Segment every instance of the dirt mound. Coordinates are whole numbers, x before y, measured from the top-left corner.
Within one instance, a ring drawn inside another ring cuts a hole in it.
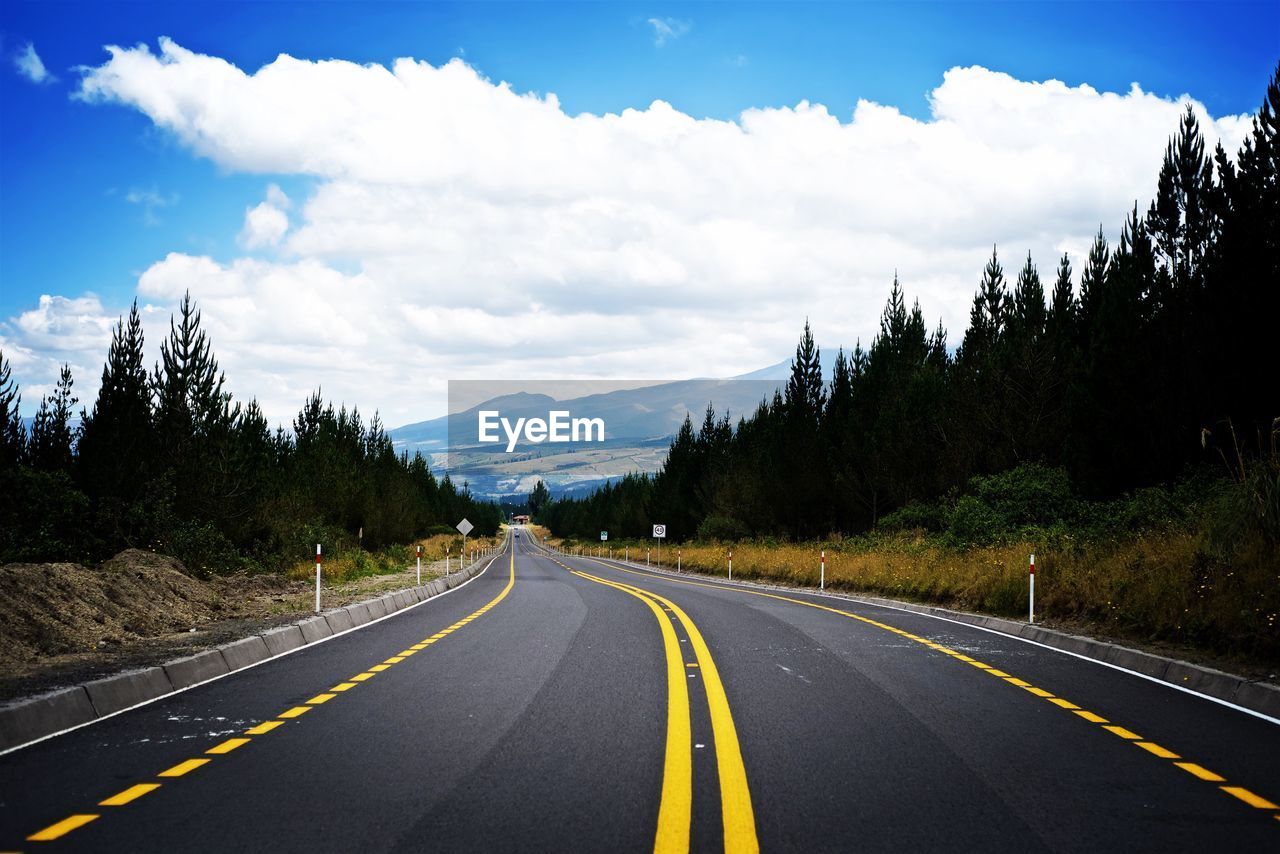
[[[40,564],[11,564],[0,566],[0,673],[18,671],[36,660],[48,656],[90,651],[176,631],[185,631],[223,615],[223,598],[216,589],[186,574],[181,562],[163,555],[132,549],[120,553],[94,570],[70,563]]]

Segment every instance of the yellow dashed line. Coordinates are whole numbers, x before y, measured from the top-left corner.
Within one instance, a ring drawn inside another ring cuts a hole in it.
[[[1005,677],[1005,681],[1016,686],[1025,688],[1030,687],[1031,684],[1019,678],[1011,677]]]
[[[1052,693],[1031,685],[1022,686],[1025,690],[1037,696],[1048,699],[1054,698],[1053,697]]]
[[[1137,742],[1137,746],[1145,750],[1162,759],[1181,759],[1179,755],[1157,744],[1150,742],[1143,741]]]
[[[370,672],[365,672],[351,677],[351,681],[356,682],[362,682],[372,678],[377,674]]]
[[[249,738],[231,738],[205,751],[206,754],[219,755],[226,754],[251,741]]]
[[[1116,725],[1107,725],[1102,728],[1122,738],[1129,740],[1137,741],[1141,740],[1141,736],[1123,727]]]
[[[288,719],[296,718],[311,710],[309,706],[296,706],[280,714],[278,717]]]
[[[1214,782],[1218,783],[1225,782],[1225,778],[1195,763],[1189,762],[1175,762],[1174,764],[1202,780],[1209,782]]]
[[[99,803],[100,806],[123,806],[150,792],[160,788],[160,784],[150,783],[145,783],[132,786],[111,797],[104,800]]]
[[[352,682],[344,682],[330,688],[330,691],[337,692],[344,692],[352,688],[356,687],[356,683]]]
[[[398,655],[390,657],[383,662],[384,665],[390,665],[394,664],[399,663],[404,660],[404,656],[398,654]]]
[[[1076,710],[1074,713],[1084,719],[1092,723],[1105,724],[1110,722],[1107,719],[1086,710]]]
[[[390,665],[384,663],[375,665],[369,668],[369,671],[376,673],[385,671],[385,670],[389,669]]]
[[[1261,797],[1242,787],[1230,786],[1221,786],[1220,788],[1225,792],[1235,797],[1249,805],[1256,808],[1269,810],[1280,809],[1277,805]]]
[[[334,698],[337,695],[333,693],[323,693],[314,697],[307,701],[307,705],[320,705],[325,703]]]
[[[55,840],[69,832],[96,820],[100,816],[92,814],[76,814],[27,837],[27,841],[50,841]]]
[[[187,760],[164,771],[159,774],[160,777],[173,778],[180,777],[210,762],[212,760],[201,758],[196,758]]]
[[[409,648],[396,654],[400,657],[407,657],[412,655],[416,653],[417,649],[415,648]]]
[[[1058,698],[1050,698],[1050,702],[1062,708],[1070,710],[1077,710],[1081,708],[1073,703],[1064,699]]]
[[[245,731],[248,735],[263,735],[284,724],[284,721],[272,720],[260,724]]]
[[[989,668],[988,671],[991,675],[1001,678],[1007,678],[1011,675],[1003,671],[993,668]]]

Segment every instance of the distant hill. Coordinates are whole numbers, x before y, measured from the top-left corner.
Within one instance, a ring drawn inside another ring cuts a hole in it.
[[[475,495],[498,498],[527,494],[541,477],[556,494],[588,491],[632,471],[655,472],[662,466],[669,444],[687,415],[699,426],[709,402],[720,417],[727,412],[735,423],[784,386],[791,369],[789,360],[729,379],[700,378],[565,398],[530,391],[501,395],[457,413],[392,429],[388,433],[399,448],[423,452],[437,471],[447,470],[454,481],[464,481]],[[477,445],[474,438],[479,410],[499,410],[506,419],[545,417],[552,408],[605,419],[607,442],[536,446],[525,453],[506,454],[504,448]],[[836,352],[823,350],[824,376],[829,376]],[[530,388],[548,387],[550,383],[530,382]]]

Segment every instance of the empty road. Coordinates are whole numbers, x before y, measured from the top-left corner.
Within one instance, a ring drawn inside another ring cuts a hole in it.
[[[455,590],[367,627],[0,757],[0,851],[754,851],[1280,851],[1280,727],[1278,723],[1114,669],[982,629],[832,597],[731,586],[697,576],[673,577],[611,562],[546,553],[524,537],[512,540],[481,575]]]

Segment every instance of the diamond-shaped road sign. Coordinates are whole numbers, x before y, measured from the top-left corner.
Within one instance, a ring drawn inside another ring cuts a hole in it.
[[[464,537],[467,536],[474,527],[465,517],[463,520],[456,525],[456,528]]]

